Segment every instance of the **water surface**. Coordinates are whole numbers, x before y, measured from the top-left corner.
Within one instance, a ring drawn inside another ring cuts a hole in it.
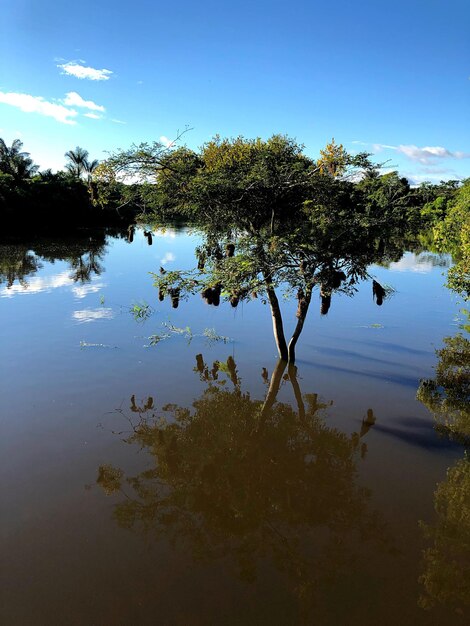
[[[373,300],[370,282],[361,282],[354,297],[334,294],[328,315],[320,316],[320,299],[316,293],[297,350],[296,368],[279,366],[268,306],[257,298],[233,308],[227,303],[210,307],[198,295],[172,309],[169,299],[159,302],[150,272],[193,267],[200,236],[193,230],[168,228],[153,232],[152,246],[142,231],[137,231],[131,244],[123,234],[85,231],[80,239],[23,242],[0,246],[1,374],[1,490],[2,514],[1,621],[5,624],[409,624],[465,624],[465,607],[445,598],[454,581],[441,581],[441,601],[433,605],[422,581],[429,566],[422,552],[432,544],[421,522],[436,526],[435,490],[450,481],[447,471],[462,461],[462,447],[436,432],[432,414],[416,397],[420,379],[432,378],[443,339],[459,332],[462,304],[443,286],[449,257],[409,253],[387,267],[373,266],[369,271],[379,283],[392,285],[396,292],[379,307]],[[296,302],[281,301],[286,328],[295,326]]]

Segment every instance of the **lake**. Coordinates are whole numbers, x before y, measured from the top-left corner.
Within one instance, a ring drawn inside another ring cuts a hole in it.
[[[380,307],[373,298],[371,280],[360,281],[354,296],[333,293],[328,315],[321,315],[320,295],[315,292],[297,348],[295,366],[279,365],[268,303],[254,296],[233,307],[225,301],[214,307],[195,294],[173,308],[169,297],[160,302],[151,273],[193,267],[201,236],[196,229],[167,227],[146,235],[138,228],[131,243],[126,233],[91,231],[74,238],[27,241],[0,246],[1,376],[1,526],[2,548],[0,621],[4,624],[132,625],[309,624],[466,624],[465,607],[452,600],[453,573],[427,530],[440,527],[442,510],[435,511],[436,491],[450,486],[449,470],[462,464],[463,447],[436,430],[433,415],[416,397],[421,379],[433,378],[444,338],[456,336],[464,320],[462,302],[444,286],[449,256],[406,252],[400,260],[368,268],[372,278],[394,290]],[[285,329],[295,327],[297,301],[280,297]],[[442,575],[432,578],[436,560]]]

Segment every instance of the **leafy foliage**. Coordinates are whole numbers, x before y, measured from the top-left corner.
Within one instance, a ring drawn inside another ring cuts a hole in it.
[[[38,171],[38,166],[34,164],[28,152],[22,152],[23,143],[18,139],[14,140],[10,147],[6,144],[4,140],[0,138],[0,173],[11,176],[14,182],[18,183],[31,178]]]

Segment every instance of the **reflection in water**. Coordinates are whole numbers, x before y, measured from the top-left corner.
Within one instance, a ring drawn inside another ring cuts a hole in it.
[[[171,403],[157,411],[152,396],[140,407],[132,396],[130,408],[138,422],[129,417],[132,432],[125,442],[144,449],[150,454],[151,466],[139,474],[126,477],[121,469],[108,465],[99,468],[97,481],[107,494],[120,492],[124,498],[115,506],[114,515],[119,525],[156,537],[161,537],[189,548],[194,558],[202,561],[228,560],[245,582],[254,582],[262,564],[268,562],[280,572],[290,595],[297,600],[301,623],[308,623],[327,601],[326,590],[342,577],[354,573],[352,557],[362,542],[373,539],[383,543],[383,526],[368,506],[369,492],[356,484],[357,464],[366,453],[360,434],[347,435],[325,424],[324,415],[328,405],[321,402],[316,394],[302,394],[295,367],[280,360],[274,368],[264,401],[254,400],[244,391],[234,358],[208,365],[200,353],[196,358],[195,370],[207,386],[201,397],[194,401],[192,410]],[[297,409],[276,400],[280,386],[288,381],[293,388]],[[369,410],[362,429],[363,436],[374,423],[373,412]]]
[[[55,242],[41,239],[25,244],[0,244],[0,284],[6,283],[5,287],[0,290],[0,296],[7,297],[21,293],[36,293],[76,283],[82,286],[90,282],[104,271],[102,260],[106,251],[106,235],[110,229],[104,229],[65,240],[59,244]],[[64,261],[69,264],[70,269],[54,276],[38,277],[33,276],[42,266],[42,261],[53,263],[57,261]],[[121,234],[112,229],[112,235]],[[77,297],[82,297],[79,291]]]
[[[106,286],[106,283],[100,282],[93,282],[90,284],[75,285],[72,289],[72,292],[77,299],[83,299],[89,294],[98,292]]]
[[[418,254],[412,253],[406,253],[400,260],[388,263],[388,268],[392,271],[409,272],[430,273],[434,267],[448,268],[451,264],[452,258],[450,254],[436,254],[428,252],[423,252]]]
[[[111,308],[100,307],[100,308],[89,309],[78,310],[73,312],[72,317],[75,320],[79,323],[87,323],[99,320],[106,319],[108,320],[113,318],[114,314]]]
[[[422,524],[425,537],[432,545],[423,552],[423,573],[419,579],[425,589],[418,602],[424,608],[430,608],[439,603],[452,607],[460,614],[469,615],[470,601],[470,459],[467,455],[448,470],[446,479],[438,485],[434,495],[436,520],[433,524]]]
[[[17,275],[11,283],[8,283],[6,287],[0,289],[0,297],[13,297],[14,295],[25,294],[32,294],[44,292],[48,292],[57,288],[74,285],[74,281],[70,278],[69,272],[65,271],[55,275],[40,277],[34,277],[30,278],[26,281],[24,278],[20,280]],[[20,281],[15,284],[15,280]]]
[[[231,623],[299,624],[294,607],[301,607],[306,624],[455,623],[453,612],[437,606],[430,615],[417,607],[419,573],[422,577],[423,605],[446,603],[465,611],[468,546],[467,471],[462,461],[439,488],[436,520],[428,518],[431,495],[456,449],[446,448],[416,403],[416,367],[425,371],[433,356],[427,347],[433,338],[434,326],[420,339],[405,310],[395,329],[324,333],[317,346],[313,327],[305,357],[314,359],[301,375],[318,378],[315,389],[336,402],[331,409],[316,396],[301,393],[314,387],[297,379],[295,367],[265,361],[272,349],[261,341],[259,327],[272,304],[277,321],[283,322],[285,344],[290,339],[288,312],[294,328],[308,307],[309,264],[298,261],[304,248],[314,261],[312,240],[265,242],[268,282],[249,284],[251,243],[231,234],[203,262],[208,271],[194,276],[197,304],[186,303],[183,288],[173,323],[204,325],[208,314],[235,332],[239,323],[247,333],[236,346],[237,360],[222,353],[196,355],[191,385],[175,376],[187,347],[169,346],[143,351],[140,339],[114,355],[97,353],[117,344],[115,333],[136,335],[131,316],[121,315],[112,322],[89,324],[81,352],[75,349],[83,333],[69,322],[53,329],[62,340],[49,342],[50,321],[70,318],[70,291],[78,298],[100,288],[102,276],[85,283],[71,279],[67,260],[75,256],[77,268],[93,265],[88,238],[58,245],[26,242],[23,249],[46,267],[35,274],[35,263],[14,266],[9,275],[27,279],[29,292],[66,284],[67,293],[37,298],[42,313],[55,310],[58,315],[34,317],[40,309],[25,302],[3,301],[10,311],[4,350],[7,413],[5,443],[15,453],[5,455],[6,528],[12,519],[15,535],[8,535],[5,604],[30,607],[31,615],[50,615],[61,597],[77,616],[88,606],[88,614],[76,623],[149,623],[156,620],[165,623],[225,623],[220,612],[231,613]],[[106,303],[129,301],[128,288],[147,294],[148,269],[170,261],[168,250],[176,252],[182,265],[188,260],[192,238],[185,243],[156,238],[151,248],[137,229],[132,246],[125,239],[109,247]],[[341,315],[353,304],[359,317],[376,307],[372,300],[373,282],[358,303],[335,297],[339,290],[348,293],[349,272],[327,275],[329,260],[343,264],[332,252],[315,271],[311,304],[317,317],[320,306],[338,307]],[[112,433],[96,432],[96,420],[83,418],[110,410],[108,397],[121,396],[126,379],[132,391],[144,389],[156,396],[129,399],[132,430],[126,446]],[[385,533],[371,509],[382,507],[404,551],[398,556],[377,548]],[[93,296],[90,306],[77,300],[74,307],[83,320],[106,314]],[[254,298],[249,324],[238,315],[232,324],[231,304]],[[281,319],[274,306],[285,285],[295,302]],[[101,464],[98,482],[113,496],[109,500],[83,487]],[[158,391],[182,405],[181,396],[199,398],[190,409],[174,406],[161,407]],[[416,522],[421,518],[428,522],[425,560],[418,572],[421,533]],[[433,306],[440,293],[431,286],[412,306]],[[352,437],[330,428],[331,422],[347,424],[353,414],[358,418]],[[114,505],[120,523],[135,530],[127,533],[107,519],[106,510]],[[261,364],[250,381],[251,397],[246,393],[248,358]],[[162,540],[144,548],[139,537],[142,529]],[[240,619],[235,607],[251,605],[253,619]],[[452,309],[443,299],[439,323],[447,324]],[[3,613],[2,623],[34,623],[34,619],[11,619]],[[175,554],[166,550],[168,538],[182,544]],[[16,277],[10,290],[5,281],[0,287],[10,294],[21,288]],[[283,394],[293,393],[294,410],[285,403]],[[10,260],[0,252],[3,270],[8,274]],[[362,488],[361,483],[373,488],[374,504]],[[206,596],[203,607],[187,589]],[[18,326],[16,311],[24,311],[23,326]],[[267,604],[272,619],[258,616]],[[23,362],[17,374],[6,364]],[[66,261],[48,268],[44,259]],[[184,616],[169,606],[185,605]],[[206,290],[208,306],[200,300],[200,291]],[[208,282],[223,273],[225,282]],[[191,556],[207,562],[196,565]]]
[[[463,443],[470,444],[470,341],[461,334],[444,339],[444,348],[437,351],[438,361],[435,378],[422,380],[416,397],[426,405],[433,414],[436,421],[436,428]]]
[[[103,253],[102,251],[98,252],[91,250],[82,255],[68,259],[72,270],[71,277],[74,282],[89,283],[94,274],[98,276],[103,272],[103,267],[101,264]]]
[[[423,553],[423,573],[420,578],[424,591],[419,601],[424,608],[430,608],[436,604],[443,604],[455,609],[458,614],[468,615],[470,604],[470,458],[467,450],[464,457],[448,470],[446,479],[438,485],[434,495],[436,518],[433,524],[422,524],[425,537],[432,544]],[[416,397],[432,411],[436,422],[436,429],[451,439],[468,447],[470,443],[470,341],[461,334],[444,339],[444,348],[437,351],[438,361],[435,379],[422,380]]]
[[[26,288],[28,284],[26,280],[27,277],[37,272],[42,266],[38,257],[28,249],[23,246],[8,245],[0,246],[0,285],[5,282],[7,291],[12,288],[16,280],[17,280],[22,288]]]

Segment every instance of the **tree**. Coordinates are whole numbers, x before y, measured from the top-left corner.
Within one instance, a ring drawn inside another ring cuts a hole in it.
[[[333,138],[331,142],[326,145],[325,149],[320,150],[320,157],[317,162],[321,174],[325,174],[333,177],[333,178],[343,175],[348,164],[348,156],[342,144],[336,144],[334,138]]]
[[[4,140],[0,138],[0,173],[11,175],[16,183],[29,179],[37,172],[38,168],[30,157],[29,153],[21,151],[23,144],[19,139],[14,140],[10,147],[6,144]]]
[[[87,160],[89,155],[88,151],[78,146],[73,150],[66,151],[65,156],[68,161],[66,165],[66,169],[74,178],[80,179],[85,170],[85,164]]]
[[[226,225],[236,220],[239,225],[243,222],[252,232],[267,225],[274,231],[276,222],[287,219],[300,210],[303,201],[310,196],[308,190],[312,177],[319,171],[314,162],[303,154],[303,146],[284,136],[276,135],[267,140],[238,138],[234,139],[222,139],[217,136],[202,146],[201,150],[196,153],[184,147],[166,147],[157,142],[132,146],[130,150],[115,153],[105,162],[116,180],[123,180],[127,177],[142,184],[134,188],[136,201],[159,211],[170,208],[185,217],[218,225]]]
[[[75,178],[79,179],[85,174],[89,184],[91,182],[93,173],[99,164],[98,160],[90,161],[88,151],[78,146],[74,150],[70,150],[64,154],[68,161],[66,165],[66,170]]]
[[[373,168],[366,153],[351,155],[333,142],[327,147],[318,163],[304,154],[304,146],[284,135],[274,135],[268,139],[247,139],[242,136],[230,139],[216,136],[195,152],[185,147],[176,147],[175,142],[168,147],[158,143],[134,145],[128,150],[117,152],[106,161],[99,193],[105,202],[110,188],[117,189],[117,183],[127,180],[133,184],[121,188],[124,203],[132,202],[154,210],[160,215],[169,212],[219,228],[229,226],[243,228],[253,234],[263,230],[273,234],[288,221],[297,219],[303,210],[303,203],[308,200],[331,204],[338,195],[349,196],[354,188],[347,180],[353,173],[369,171]]]
[[[466,300],[470,298],[470,179],[466,179],[458,190],[453,200],[449,204],[445,218],[435,225],[433,231],[436,244],[440,250],[452,252],[456,264],[449,270],[448,285],[463,296]]]
[[[86,160],[85,159],[84,166],[84,170],[87,176],[87,182],[90,184],[92,180],[93,174],[96,170],[99,164],[99,160],[96,159],[92,161]]]

